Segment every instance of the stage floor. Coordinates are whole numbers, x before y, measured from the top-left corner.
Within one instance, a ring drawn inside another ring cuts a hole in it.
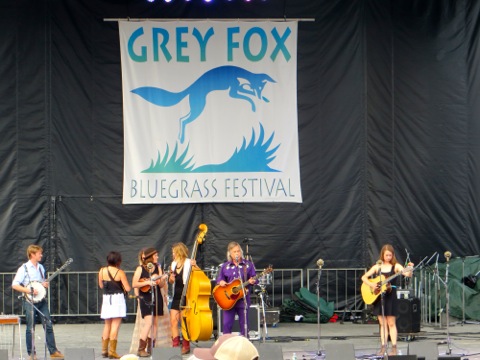
[[[263,344],[270,344],[281,349],[283,360],[292,359],[295,352],[297,359],[308,360],[325,359],[325,347],[331,344],[340,349],[347,348],[348,344],[353,344],[356,359],[373,359],[380,346],[377,324],[362,324],[349,322],[339,323],[318,324],[297,323],[279,323],[273,327],[268,325],[266,337],[261,331],[253,343],[261,349]],[[409,344],[418,343],[438,343],[438,353],[443,356],[451,349],[451,354],[463,360],[480,359],[480,325],[476,323],[453,323],[448,328],[432,325],[422,325],[419,333],[401,334],[398,343],[399,355],[406,355]],[[66,348],[77,349],[94,349],[95,359],[101,359],[101,333],[104,325],[100,322],[95,324],[55,324],[54,329],[58,348],[65,353]],[[134,324],[126,323],[121,326],[118,342],[117,352],[122,355],[128,353]],[[44,334],[41,326],[37,325],[36,342],[38,359],[43,359],[44,341]],[[210,347],[214,340],[212,336],[211,341],[204,341],[192,344],[192,348],[197,347]],[[26,358],[25,337],[25,328],[23,324],[21,330],[23,358]],[[17,332],[14,359],[19,359],[18,332]],[[187,359],[189,355],[182,358]]]

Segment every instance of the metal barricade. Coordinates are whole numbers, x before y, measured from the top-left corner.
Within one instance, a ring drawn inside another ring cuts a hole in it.
[[[52,280],[48,292],[48,298],[51,315],[55,317],[100,317],[102,297],[102,291],[98,286],[98,271],[69,272],[64,271]],[[321,277],[320,292],[321,296],[327,301],[334,301],[336,311],[362,312],[364,305],[360,295],[361,276],[366,270],[362,268],[324,269]],[[270,278],[263,281],[263,285],[268,293],[270,305],[277,308],[282,305],[285,299],[292,299],[300,288],[307,287],[311,292],[315,293],[317,269],[307,269],[306,274],[304,269],[296,268],[292,269],[274,268]],[[1,296],[0,311],[4,313],[17,314],[23,314],[21,301],[11,287],[11,283],[15,273],[0,273],[0,286],[3,290]],[[135,315],[137,302],[133,297],[127,300],[127,315]],[[131,279],[134,271],[126,271],[127,278]]]
[[[334,302],[334,312],[362,313],[365,308],[365,305],[361,296],[360,288],[362,283],[361,277],[365,272],[366,268],[337,268],[333,269],[321,268],[319,292],[320,297],[329,302]],[[317,280],[319,276],[319,268],[314,269],[307,269],[307,287],[311,292],[316,294],[317,288]]]

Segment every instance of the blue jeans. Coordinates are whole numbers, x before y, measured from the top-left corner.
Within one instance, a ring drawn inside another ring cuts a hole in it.
[[[42,325],[45,331],[45,338],[49,353],[51,354],[57,351],[53,329],[50,319],[50,315],[47,302],[45,299],[33,305],[37,308],[32,310],[32,304],[24,299],[23,304],[26,320],[26,344],[28,355],[32,354],[32,331],[35,327],[35,319],[36,317],[41,319]],[[36,309],[42,313],[43,314],[39,314]]]

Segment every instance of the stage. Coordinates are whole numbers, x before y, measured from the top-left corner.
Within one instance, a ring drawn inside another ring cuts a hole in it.
[[[320,325],[320,332],[317,324],[297,322],[299,323],[279,323],[274,326],[267,327],[267,335],[259,334],[252,334],[258,339],[252,341],[259,349],[275,347],[283,354],[283,360],[292,359],[295,352],[297,359],[308,360],[325,359],[326,349],[343,351],[348,349],[351,343],[353,347],[356,359],[374,359],[379,347],[378,325],[347,322],[326,323]],[[406,355],[409,346],[423,344],[438,344],[438,351],[441,356],[445,356],[450,342],[451,354],[457,359],[480,359],[480,324],[468,323],[452,323],[448,330],[444,327],[422,325],[419,332],[407,334],[401,334],[398,343],[398,355]],[[100,322],[95,324],[56,324],[54,328],[58,348],[64,353],[69,349],[81,349],[94,354],[95,359],[101,359],[101,333],[104,325]],[[120,329],[117,352],[122,355],[127,354],[129,348],[134,324],[125,322]],[[36,330],[36,342],[38,359],[44,358],[43,353],[44,334],[42,328],[37,325]],[[192,343],[192,349],[196,347],[210,347],[214,340],[212,336],[211,341]],[[26,358],[24,324],[21,328],[23,358]],[[15,359],[19,359],[18,335],[15,350]],[[183,356],[184,360],[190,356]]]

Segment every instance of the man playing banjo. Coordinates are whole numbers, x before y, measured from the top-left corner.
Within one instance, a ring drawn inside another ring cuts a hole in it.
[[[45,271],[43,265],[40,264],[43,254],[43,249],[37,245],[29,245],[27,249],[27,255],[30,260],[20,266],[13,280],[12,285],[13,289],[24,294],[23,300],[23,304],[26,320],[26,343],[29,360],[37,360],[35,346],[32,340],[34,331],[35,321],[35,316],[40,316],[43,325],[44,325],[46,344],[52,359],[63,359],[64,355],[57,349],[52,325],[46,297],[46,289],[50,283],[45,278]]]

